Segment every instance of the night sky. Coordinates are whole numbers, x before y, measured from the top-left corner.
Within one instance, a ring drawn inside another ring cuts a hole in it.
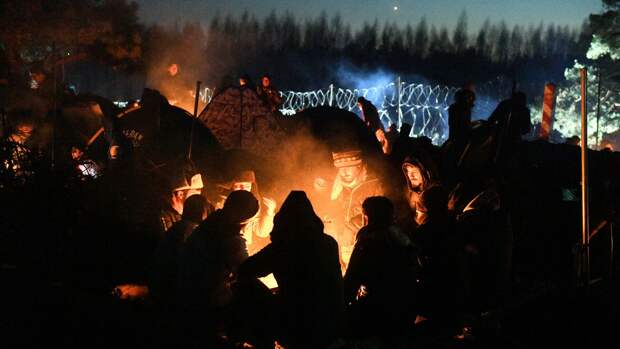
[[[574,27],[580,26],[590,13],[600,12],[602,8],[602,0],[425,0],[269,0],[136,0],[141,8],[139,13],[142,20],[149,24],[156,22],[164,24],[168,23],[200,20],[206,23],[215,13],[238,15],[245,10],[261,18],[275,9],[277,13],[283,13],[288,10],[300,19],[318,16],[323,10],[329,15],[339,12],[345,23],[349,23],[354,30],[367,21],[372,22],[376,17],[381,23],[388,21],[403,25],[407,23],[416,24],[423,15],[430,24],[452,28],[463,10],[467,11],[469,31],[476,31],[487,17],[493,22],[504,20],[510,26],[515,24],[526,25],[544,23],[552,23]]]

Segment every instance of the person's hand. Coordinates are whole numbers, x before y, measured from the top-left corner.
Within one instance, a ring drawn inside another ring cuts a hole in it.
[[[262,200],[267,210],[267,214],[271,216],[275,215],[276,203],[276,201],[270,198],[265,197],[264,196]]]
[[[318,192],[325,192],[327,189],[327,182],[325,179],[318,177],[314,179],[313,185],[314,189]]]

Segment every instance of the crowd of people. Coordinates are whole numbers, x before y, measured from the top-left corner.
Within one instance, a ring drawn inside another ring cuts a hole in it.
[[[160,205],[159,230],[156,245],[144,261],[149,298],[175,328],[170,336],[175,343],[198,345],[247,342],[256,347],[273,347],[274,341],[287,348],[325,348],[347,339],[400,337],[422,330],[446,338],[460,338],[470,332],[479,317],[505,305],[511,297],[513,235],[510,210],[515,193],[506,180],[515,168],[522,136],[532,129],[524,94],[517,92],[501,103],[485,123],[473,123],[470,116],[476,97],[472,87],[459,89],[449,110],[449,140],[439,149],[426,140],[409,138],[411,125],[404,124],[400,131],[383,126],[375,107],[365,98],[358,99],[365,123],[397,177],[380,177],[373,171],[360,148],[333,150],[334,181],[316,178],[313,192],[292,190],[281,204],[260,192],[255,172],[247,167],[219,185],[217,193],[206,195],[204,178],[195,168],[172,177],[167,196]],[[2,189],[24,187],[33,176],[36,151],[27,146],[35,124],[28,113],[20,110],[12,119],[18,120],[4,136],[0,150]],[[89,158],[85,146],[76,143],[69,154],[77,184],[97,181],[120,165],[112,144],[106,167]],[[266,74],[256,92],[274,112],[282,100]],[[278,285],[259,281],[272,273]],[[247,77],[240,78],[240,86],[251,84]]]

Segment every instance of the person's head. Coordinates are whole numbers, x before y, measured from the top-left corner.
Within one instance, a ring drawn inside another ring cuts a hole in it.
[[[434,217],[440,217],[446,215],[448,211],[448,194],[442,186],[434,185],[422,192],[420,199],[417,204],[416,211],[416,221],[419,225],[426,223],[430,219]]]
[[[338,177],[343,184],[351,184],[355,182],[362,174],[364,170],[364,164],[361,155],[361,151],[357,150],[347,151],[334,153],[332,154],[334,165],[338,170]]]
[[[240,87],[247,86],[250,82],[250,78],[248,74],[242,74],[239,78],[239,85]]]
[[[256,177],[254,171],[250,170],[245,170],[238,173],[233,179],[231,187],[232,191],[242,190],[250,192],[256,192],[255,184],[256,182]]]
[[[167,71],[170,76],[175,76],[177,75],[179,71],[179,67],[178,64],[174,63],[172,63],[167,67]]]
[[[242,190],[246,191],[251,192],[252,188],[252,182],[248,182],[244,181],[242,182],[234,182],[232,186],[232,189],[233,191]]]
[[[183,205],[183,211],[182,218],[195,223],[199,223],[206,218],[207,214],[207,201],[202,195],[194,194],[186,198]]]
[[[362,205],[363,212],[368,225],[376,225],[385,226],[389,225],[393,223],[394,215],[394,207],[392,203],[388,198],[381,196],[373,196],[365,199]]]
[[[475,93],[471,90],[467,89],[464,89],[463,92],[465,105],[469,108],[473,108],[475,104],[476,97]]]
[[[199,173],[195,174],[188,179],[184,171],[179,170],[174,173],[170,179],[170,186],[172,194],[170,200],[171,205],[178,213],[183,213],[183,206],[187,197],[201,193],[203,186],[202,178]]]
[[[114,160],[119,158],[120,154],[120,146],[118,145],[111,145],[109,148],[109,155],[110,159]]]
[[[515,107],[524,108],[526,107],[527,103],[527,99],[525,93],[524,93],[520,91],[516,91],[512,96],[512,102]]]
[[[316,214],[310,201],[304,191],[291,191],[283,203],[279,211],[274,217],[274,228],[271,234],[271,239],[275,242],[311,236],[323,232],[324,225],[321,220]]]
[[[85,150],[83,146],[79,144],[74,144],[71,148],[71,158],[76,161],[81,159],[84,156]]]
[[[267,87],[269,87],[271,83],[271,79],[269,75],[263,75],[261,79],[262,86],[266,88]]]
[[[243,227],[249,222],[256,217],[259,209],[259,205],[257,200],[252,193],[242,190],[234,191],[229,194],[225,201],[222,209],[224,216],[228,219],[230,223],[237,224]]]
[[[421,168],[415,164],[409,163],[405,163],[403,166],[404,171],[408,181],[409,185],[412,190],[419,190],[424,184],[424,180]]]
[[[363,112],[364,110],[364,105],[369,101],[362,96],[360,96],[361,97],[358,97],[357,102],[358,108]]]

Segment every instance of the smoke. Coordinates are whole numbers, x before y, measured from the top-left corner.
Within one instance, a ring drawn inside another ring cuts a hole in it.
[[[168,99],[169,103],[193,113],[195,99],[196,81],[202,81],[202,88],[213,81],[206,82],[205,78],[208,74],[210,60],[207,54],[206,45],[206,33],[199,23],[186,23],[182,29],[174,28],[163,28],[155,27],[149,32],[151,45],[148,51],[149,55],[145,58],[146,66],[146,80],[145,87],[157,90]],[[204,102],[198,108],[204,107]]]
[[[391,84],[396,84],[398,75],[388,69],[380,68],[369,71],[364,70],[347,61],[341,61],[332,73],[333,79],[338,86],[344,86],[352,90],[363,90],[373,88],[381,88],[389,86]],[[383,103],[383,96],[380,94],[371,94],[366,95],[366,98],[379,108],[380,108]]]

